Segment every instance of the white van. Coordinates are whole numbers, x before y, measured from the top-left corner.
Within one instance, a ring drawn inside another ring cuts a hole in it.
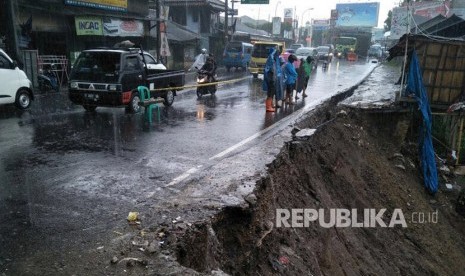
[[[23,109],[27,109],[30,105],[33,98],[32,84],[25,73],[25,72],[18,68],[16,63],[0,48],[0,84],[3,86],[0,89],[0,104],[15,104],[18,108]]]

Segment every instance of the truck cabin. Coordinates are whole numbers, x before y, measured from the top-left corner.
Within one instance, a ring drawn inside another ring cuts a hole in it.
[[[336,56],[339,57],[344,57],[350,52],[354,52],[356,48],[357,44],[357,38],[353,37],[338,37],[335,42],[336,52]]]

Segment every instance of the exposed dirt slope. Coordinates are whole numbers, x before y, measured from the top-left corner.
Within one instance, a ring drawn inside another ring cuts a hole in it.
[[[269,175],[260,180],[255,191],[256,199],[249,198],[251,208],[229,208],[220,213],[210,222],[190,228],[178,244],[178,261],[183,265],[204,272],[217,268],[234,275],[269,275],[273,274],[302,275],[464,275],[465,265],[464,219],[453,211],[453,201],[456,195],[441,191],[435,196],[428,195],[418,174],[415,144],[405,143],[401,146],[409,125],[408,114],[370,114],[351,111],[346,115],[336,117],[337,109],[332,112],[311,117],[304,121],[301,126],[317,126],[326,121],[308,141],[295,141],[287,143],[278,157],[269,167]],[[324,228],[314,222],[303,228],[276,228],[275,214],[277,208],[308,208],[321,209],[338,208],[357,209],[362,216],[364,208],[387,209],[384,219],[387,223],[394,209],[400,208],[405,217],[408,227],[381,228]],[[423,212],[426,216],[438,210],[438,222],[418,224],[411,220],[413,212]]]

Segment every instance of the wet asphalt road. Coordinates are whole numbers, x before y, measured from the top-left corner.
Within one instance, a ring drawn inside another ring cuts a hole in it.
[[[264,102],[265,96],[261,89],[261,80],[249,78],[236,83],[221,85],[215,97],[207,95],[198,100],[193,90],[182,91],[176,98],[172,108],[161,107],[161,121],[155,120],[149,127],[142,114],[127,114],[123,108],[97,108],[96,113],[89,113],[69,102],[65,93],[38,95],[30,110],[21,113],[11,106],[0,106],[0,269],[4,263],[11,268],[17,260],[39,252],[54,251],[72,247],[78,248],[90,243],[89,247],[97,247],[100,238],[124,221],[129,211],[153,207],[157,202],[176,193],[176,189],[187,176],[207,168],[213,164],[222,162],[222,158],[248,146],[244,140],[260,132],[304,107],[309,108],[362,80],[377,64],[363,62],[349,63],[334,61],[327,71],[317,70],[310,79],[308,93],[309,97],[294,106],[280,110],[275,114],[265,114]],[[226,78],[242,78],[248,74],[240,72],[233,72]]]

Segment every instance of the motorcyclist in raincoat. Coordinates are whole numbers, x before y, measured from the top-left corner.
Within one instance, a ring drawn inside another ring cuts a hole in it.
[[[205,63],[208,56],[207,51],[208,50],[204,48],[200,51],[202,52],[198,55],[196,57],[194,62],[188,70],[189,71],[190,71],[194,69],[198,69],[202,68],[202,67]]]

